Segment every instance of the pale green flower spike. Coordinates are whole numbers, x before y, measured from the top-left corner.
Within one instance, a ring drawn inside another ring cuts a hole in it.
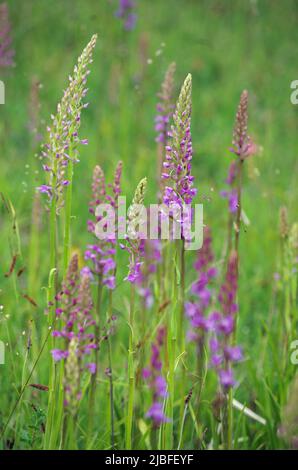
[[[69,345],[68,355],[65,366],[65,393],[66,405],[70,413],[74,416],[77,412],[78,406],[79,384],[80,378],[79,362],[77,354],[78,344],[78,338],[72,338]]]

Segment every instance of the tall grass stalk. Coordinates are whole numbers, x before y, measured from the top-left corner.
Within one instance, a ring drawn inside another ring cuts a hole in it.
[[[50,218],[50,270],[48,288],[48,295],[47,299],[48,307],[48,328],[50,333],[49,335],[48,348],[50,364],[49,385],[49,390],[46,427],[44,441],[44,448],[49,450],[55,406],[55,402],[54,395],[55,397],[56,374],[56,367],[53,359],[51,355],[51,351],[54,346],[54,339],[51,334],[52,328],[56,320],[56,316],[55,312],[56,308],[56,301],[55,299],[57,291],[58,270],[57,263],[57,224],[56,203],[56,199],[54,196],[51,201]]]
[[[179,299],[178,276],[178,267],[177,263],[178,253],[178,243],[173,242],[171,245],[171,253],[172,265],[176,269],[169,271],[173,273],[171,280],[171,308],[169,308],[169,316],[168,323],[169,327],[168,340],[168,359],[169,363],[168,382],[168,397],[167,401],[166,414],[169,420],[169,423],[165,424],[165,448],[169,450],[174,448],[174,412],[175,390],[175,369],[177,345],[177,333],[179,314]]]
[[[63,245],[64,249],[63,264],[63,273],[65,274],[67,270],[68,265],[70,256],[70,248],[71,240],[70,242],[71,222],[72,196],[73,169],[73,162],[71,157],[68,166],[68,173],[67,177],[69,183],[66,189],[65,206],[64,236]]]
[[[235,219],[235,242],[234,246],[236,254],[237,266],[237,279],[239,279],[239,245],[242,216],[242,196],[243,174],[243,166],[245,159],[250,153],[251,142],[247,132],[248,114],[248,93],[245,89],[241,95],[237,111],[233,135],[233,151],[237,157],[237,170],[236,174],[237,182],[237,207]],[[225,449],[232,449],[233,443],[233,388],[231,387],[225,397],[224,412],[224,425],[228,428],[223,430]],[[235,321],[235,326],[232,338],[232,343],[235,343],[237,332],[237,321]],[[230,232],[229,237],[228,243],[230,243]]]
[[[128,395],[127,410],[125,432],[125,447],[128,451],[132,449],[132,436],[133,414],[134,403],[135,381],[134,358],[134,321],[135,299],[135,287],[132,283],[130,289],[130,297],[129,320],[129,334],[128,357]]]
[[[100,331],[101,313],[102,297],[103,289],[102,280],[102,276],[100,273],[98,277],[97,290],[97,296],[95,318],[95,339],[97,347],[95,351],[95,360],[96,370],[95,374],[92,374],[90,386],[88,408],[88,423],[87,440],[89,441],[92,436],[94,420],[94,413],[96,388],[96,384],[99,365],[99,353]]]
[[[114,418],[114,397],[113,374],[112,354],[111,343],[111,339],[109,333],[107,338],[108,356],[109,378],[109,411],[110,409],[109,415],[109,419],[108,428],[110,431],[110,440],[111,448],[114,449],[115,445],[115,441]],[[110,321],[112,317],[113,297],[113,292],[111,289],[109,292],[109,307],[107,313],[107,320]]]

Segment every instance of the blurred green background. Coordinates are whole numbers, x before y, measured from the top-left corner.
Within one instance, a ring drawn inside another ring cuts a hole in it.
[[[290,83],[298,78],[297,59],[298,31],[298,3],[294,0],[227,0],[136,0],[138,20],[134,31],[124,31],[122,22],[114,15],[118,2],[113,0],[38,0],[12,0],[8,2],[12,27],[13,45],[16,51],[14,68],[0,71],[6,87],[6,104],[0,107],[0,132],[1,154],[0,189],[11,200],[17,214],[25,266],[27,262],[32,205],[35,188],[45,180],[38,157],[39,144],[29,129],[32,115],[32,81],[37,80],[41,84],[39,91],[38,133],[44,141],[46,126],[55,110],[77,58],[93,33],[98,33],[99,37],[89,78],[87,101],[91,104],[82,114],[81,137],[89,139],[89,145],[81,148],[80,162],[75,169],[74,183],[72,241],[73,247],[82,250],[89,239],[86,229],[91,173],[95,164],[100,164],[110,178],[118,158],[124,162],[123,181],[124,192],[130,199],[140,178],[147,175],[149,184],[148,203],[154,202],[156,191],[156,150],[154,122],[158,92],[169,62],[175,61],[177,65],[176,82],[177,92],[188,72],[193,76],[193,111],[192,130],[194,150],[193,171],[199,192],[197,202],[203,202],[205,221],[213,229],[216,251],[220,255],[226,234],[227,204],[218,194],[222,189],[231,157],[229,150],[236,109],[241,91],[245,88],[250,92],[249,131],[260,150],[246,165],[244,189],[244,210],[250,222],[241,238],[240,340],[246,344],[248,358],[262,335],[262,324],[267,319],[270,302],[272,276],[275,269],[278,240],[278,209],[283,203],[289,207],[291,221],[297,220],[297,163],[298,141],[297,127],[298,107],[290,103]],[[16,313],[10,303],[13,295],[13,286],[3,275],[9,268],[11,257],[8,249],[10,228],[5,221],[5,212],[2,206],[0,214],[1,263],[0,268],[0,303],[10,315],[17,315],[21,325],[15,332],[16,342],[27,316],[22,314],[32,307],[21,299]],[[38,270],[39,284],[36,288],[39,304],[38,315],[42,315],[44,296],[40,288],[47,283],[48,263],[47,221],[44,213]],[[122,293],[121,286],[117,301],[121,309]],[[191,255],[189,255],[189,276],[191,280]]]
[[[11,199],[17,211],[24,244],[29,225],[35,179],[37,185],[44,181],[39,162],[34,156],[39,150],[28,130],[30,118],[30,91],[34,78],[41,82],[38,132],[44,137],[50,114],[54,112],[78,56],[93,33],[97,32],[99,36],[88,84],[89,108],[83,113],[81,136],[89,139],[89,145],[81,148],[81,163],[75,168],[73,242],[77,247],[86,240],[85,227],[92,169],[98,162],[110,176],[119,158],[124,162],[123,188],[130,198],[140,177],[148,176],[150,192],[147,202],[154,202],[156,175],[156,151],[154,123],[156,96],[168,64],[174,60],[177,65],[176,81],[177,91],[188,71],[193,75],[193,113],[192,128],[194,148],[193,170],[199,191],[199,199],[203,200],[206,220],[212,227],[219,248],[225,236],[226,202],[219,197],[231,157],[228,151],[239,96],[244,87],[250,91],[249,132],[261,149],[251,165],[250,178],[245,178],[244,209],[251,223],[242,238],[244,282],[241,289],[249,291],[247,310],[254,321],[266,314],[266,286],[272,275],[278,207],[285,202],[290,208],[292,217],[297,217],[297,108],[290,101],[290,83],[297,78],[296,48],[298,41],[298,6],[296,1],[231,1],[201,0],[137,1],[138,20],[134,31],[124,31],[122,22],[114,16],[118,2],[105,0],[91,1],[12,0],[8,2],[12,26],[13,45],[16,51],[14,69],[1,71],[1,78],[6,84],[6,104],[0,108],[1,116],[0,128],[1,152],[0,189]],[[1,259],[7,260],[5,243],[3,239]],[[253,290],[255,284],[261,284],[265,289]]]

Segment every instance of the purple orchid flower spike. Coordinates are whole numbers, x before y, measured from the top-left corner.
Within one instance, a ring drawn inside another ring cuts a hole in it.
[[[162,423],[170,422],[169,421],[164,412],[163,402],[168,394],[166,381],[162,375],[161,349],[164,343],[166,330],[165,327],[160,327],[157,332],[156,342],[151,345],[151,356],[150,363],[148,368],[143,369],[142,373],[143,379],[149,383],[149,386],[152,391],[152,404],[146,414],[146,416],[152,420],[155,427],[160,427]]]
[[[137,15],[135,12],[135,8],[136,6],[134,1],[132,0],[119,0],[119,5],[117,11],[115,12],[115,16],[119,18],[123,21],[123,26],[126,31],[130,31],[134,29],[136,24],[137,19]]]

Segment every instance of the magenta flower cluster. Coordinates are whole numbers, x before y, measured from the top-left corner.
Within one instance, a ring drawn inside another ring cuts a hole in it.
[[[145,239],[140,239],[134,240],[127,237],[126,244],[120,244],[121,249],[126,250],[129,254],[129,267],[128,274],[124,280],[126,280],[133,284],[140,284],[142,280],[141,268],[143,262],[142,260],[144,256],[145,252]]]
[[[161,240],[151,240],[142,238],[134,240],[127,237],[127,241],[126,245],[120,243],[120,247],[128,252],[130,261],[129,264],[129,272],[125,279],[131,283],[137,286],[139,295],[144,298],[144,305],[147,309],[151,308],[153,302],[152,285],[151,287],[152,276],[157,270],[158,265],[161,261]]]
[[[119,0],[119,5],[117,10],[114,15],[121,19],[122,19],[124,28],[125,30],[129,31],[134,29],[136,24],[137,19],[137,15],[134,10],[135,10],[135,2],[131,0]]]
[[[208,314],[211,303],[213,293],[210,287],[211,280],[217,275],[217,270],[212,265],[214,258],[211,245],[212,239],[208,226],[205,230],[203,248],[198,251],[198,255],[195,267],[198,273],[198,279],[192,286],[191,291],[196,297],[195,301],[186,302],[185,307],[186,316],[189,318],[192,329],[188,334],[189,339],[196,342],[198,346],[198,353],[201,355],[208,336],[209,338],[210,364],[217,372],[221,386],[225,390],[235,385],[235,381],[232,369],[232,363],[242,360],[242,352],[240,347],[232,345],[232,337],[235,330],[235,315],[238,309],[236,300],[237,292],[237,256],[236,252],[232,252],[229,258],[225,280],[221,286],[218,296],[218,301],[220,306],[220,310],[214,310]]]
[[[162,375],[161,349],[164,343],[165,335],[166,332],[165,327],[160,327],[157,332],[156,342],[151,345],[151,355],[150,364],[148,368],[143,369],[142,375],[144,380],[148,382],[153,394],[153,402],[146,414],[146,416],[152,420],[155,427],[159,427],[163,423],[170,421],[164,414],[164,400],[168,394],[166,381]]]
[[[161,261],[161,240],[144,240],[143,260],[142,261],[139,274],[136,280],[139,295],[143,298],[145,308],[149,310],[152,306],[154,301],[152,289],[152,280],[153,276],[157,271],[158,265]]]
[[[205,227],[204,232],[204,240],[202,248],[198,252],[196,261],[194,267],[198,274],[198,279],[193,284],[191,288],[191,292],[196,299],[185,303],[185,311],[186,315],[189,319],[192,328],[188,333],[189,340],[195,341],[198,346],[198,353],[201,354],[204,343],[205,334],[208,330],[208,320],[207,313],[212,297],[211,283],[217,274],[217,269],[213,266],[214,256],[212,249],[212,237],[209,227]]]
[[[190,127],[191,123],[191,80],[187,77],[178,100],[175,112],[173,117],[174,125],[171,126],[171,130],[168,134],[169,138],[168,144],[166,147],[166,154],[165,161],[163,165],[164,171],[161,178],[172,184],[165,187],[163,198],[163,202],[168,206],[178,204],[180,207],[182,203],[190,204],[197,192],[197,189],[193,187],[194,182],[194,178],[191,173],[191,162],[193,153],[192,144],[191,131]]]
[[[95,324],[91,311],[93,307],[90,288],[90,280],[88,276],[84,274],[79,275],[78,266],[78,256],[74,255],[71,259],[66,277],[63,283],[61,292],[56,297],[57,306],[56,311],[56,324],[60,327],[53,330],[52,335],[55,339],[60,339],[64,346],[59,349],[53,349],[51,352],[55,361],[59,361],[68,357],[70,340],[76,339],[78,344],[77,350],[77,354],[80,360],[86,355],[90,354],[92,350],[96,349],[95,338],[93,333],[89,332]],[[85,365],[91,373],[95,373],[95,367],[94,363],[88,363]]]
[[[241,361],[243,357],[241,347],[233,345],[233,334],[235,330],[236,319],[235,315],[239,309],[236,301],[238,285],[238,265],[237,254],[234,250],[229,257],[225,280],[220,289],[218,300],[221,308],[220,312],[214,311],[209,318],[209,329],[211,336],[209,344],[211,355],[211,364],[217,372],[221,386],[225,391],[236,384],[232,368],[233,363]]]
[[[118,198],[121,193],[122,162],[119,162],[116,168],[113,184],[106,185],[105,176],[101,168],[98,166],[94,167],[92,186],[92,198],[89,204],[89,213],[93,216],[93,220],[88,220],[87,225],[88,231],[94,234],[96,223],[101,220],[101,216],[96,216],[96,207],[100,204],[110,204],[116,212],[118,208]],[[91,262],[91,267],[90,271],[91,275],[100,276],[104,285],[109,289],[115,289],[115,274],[116,264],[115,260],[116,248],[116,232],[111,238],[104,240],[96,239],[96,243],[88,245],[85,254],[85,260]]]
[[[226,179],[227,186],[228,184],[230,189],[221,191],[220,195],[228,200],[229,210],[232,214],[236,213],[238,208],[238,194],[237,190],[234,186],[235,180],[236,182],[238,168],[237,163],[234,159],[230,164],[229,168],[228,175]]]

